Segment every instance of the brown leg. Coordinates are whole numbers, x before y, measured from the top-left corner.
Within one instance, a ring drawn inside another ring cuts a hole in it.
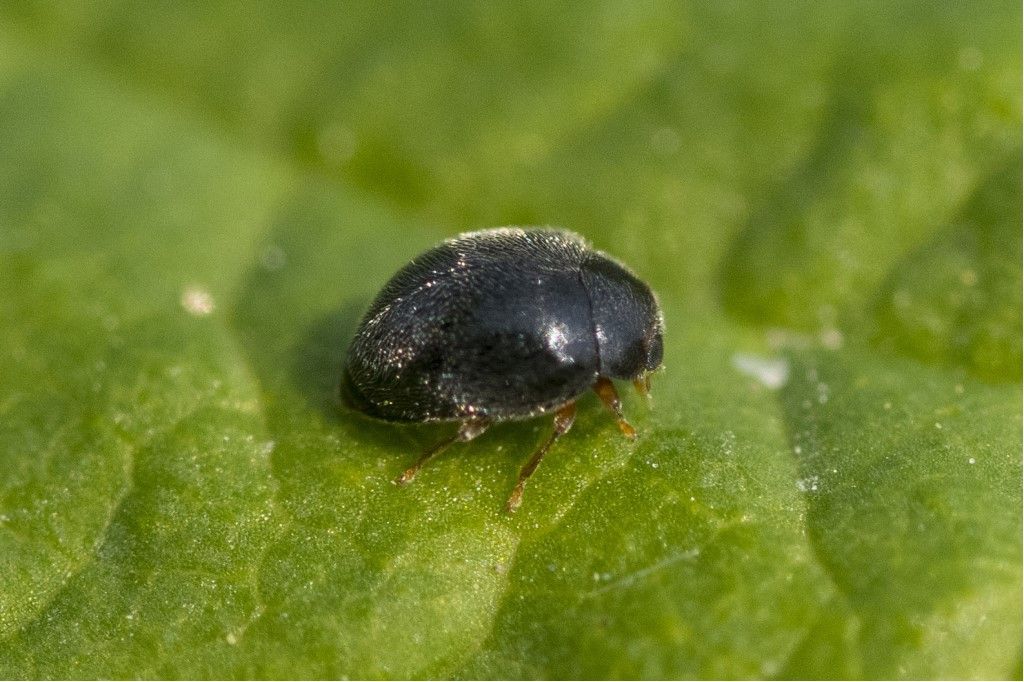
[[[637,393],[650,401],[650,396],[651,382],[649,374],[645,374],[640,378],[636,379],[633,383]]]
[[[515,512],[521,504],[525,485],[527,480],[536,470],[545,454],[557,439],[569,431],[573,424],[576,413],[575,403],[571,403],[559,409],[555,414],[553,432],[531,457],[521,471],[516,484],[507,502],[507,510],[510,514]]]
[[[652,405],[652,400],[650,392],[651,388],[651,381],[649,373],[645,373],[642,377],[635,379],[633,383],[636,390],[645,400],[649,409]]]
[[[482,434],[490,425],[489,421],[482,419],[473,419],[462,423],[458,431],[452,436],[443,440],[426,451],[417,462],[407,469],[404,473],[392,482],[398,485],[404,485],[411,482],[421,468],[429,461],[444,451],[455,442],[467,442]]]
[[[635,439],[637,435],[635,430],[624,418],[619,397],[613,383],[608,378],[600,377],[594,385],[594,390],[608,409],[616,416],[619,429],[625,436],[631,439]]]

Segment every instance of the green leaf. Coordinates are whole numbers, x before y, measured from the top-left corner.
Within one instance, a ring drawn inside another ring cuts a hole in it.
[[[0,472],[0,677],[713,678],[1010,678],[1021,672],[1021,146],[1019,9],[995,3],[965,7],[859,5],[611,3],[600,6],[268,3],[244,17],[233,4],[48,3],[24,0],[0,5]],[[653,406],[628,395],[625,407],[642,438],[627,443],[595,399],[584,396],[576,426],[543,461],[515,517],[502,509],[519,468],[550,427],[548,419],[502,425],[444,455],[404,489],[389,482],[449,427],[389,426],[344,411],[333,401],[346,344],[369,300],[397,267],[438,240],[467,228],[509,223],[567,225],[630,264],[658,290],[666,313],[666,370],[655,377]]]
[[[1021,270],[1017,255],[1021,250],[1021,228],[1015,210],[1021,203],[1021,171],[1019,150],[1003,167],[999,167],[982,185],[958,218],[931,241],[909,256],[906,263],[895,269],[888,285],[883,288],[876,306],[878,322],[877,340],[880,346],[903,350],[925,361],[966,367],[978,375],[994,380],[1017,381],[1021,374]]]

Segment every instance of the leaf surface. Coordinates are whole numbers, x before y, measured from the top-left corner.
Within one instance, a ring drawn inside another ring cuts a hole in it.
[[[1005,678],[1021,671],[1021,182],[1019,9],[993,3],[962,10],[931,7],[613,4],[557,10],[543,2],[520,7],[270,4],[243,18],[232,4],[21,3],[0,6],[0,412],[0,677],[690,678]],[[584,397],[578,422],[538,469],[516,517],[501,511],[519,468],[549,427],[546,419],[502,425],[446,454],[403,489],[389,481],[447,429],[382,425],[340,409],[333,400],[346,344],[371,298],[396,268],[441,238],[470,228],[509,223],[567,225],[630,264],[658,290],[666,314],[666,370],[654,378],[654,406],[627,396],[626,410],[643,437],[627,443],[593,397]]]

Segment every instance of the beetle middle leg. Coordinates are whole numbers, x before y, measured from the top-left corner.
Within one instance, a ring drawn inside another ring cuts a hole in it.
[[[521,504],[525,485],[528,478],[535,472],[544,456],[557,439],[569,431],[574,422],[576,414],[576,408],[574,403],[569,403],[558,410],[555,414],[553,432],[531,457],[521,471],[516,484],[507,502],[506,508],[509,513],[514,513]]]
[[[441,441],[429,449],[410,467],[393,481],[398,485],[404,485],[411,482],[421,468],[429,461],[441,453],[454,443],[459,442],[468,442],[485,432],[491,423],[488,419],[471,419],[462,423],[457,432],[453,435]]]
[[[620,399],[614,385],[610,379],[601,376],[595,383],[593,388],[604,404],[616,417],[618,426],[623,435],[631,439],[635,439],[637,435],[636,431],[633,426],[629,424],[624,417]]]

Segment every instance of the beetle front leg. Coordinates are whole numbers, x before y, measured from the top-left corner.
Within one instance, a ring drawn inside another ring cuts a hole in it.
[[[604,404],[616,417],[618,426],[622,434],[631,439],[637,439],[636,429],[625,420],[623,413],[620,399],[614,385],[610,379],[601,376],[595,383],[593,388]]]

